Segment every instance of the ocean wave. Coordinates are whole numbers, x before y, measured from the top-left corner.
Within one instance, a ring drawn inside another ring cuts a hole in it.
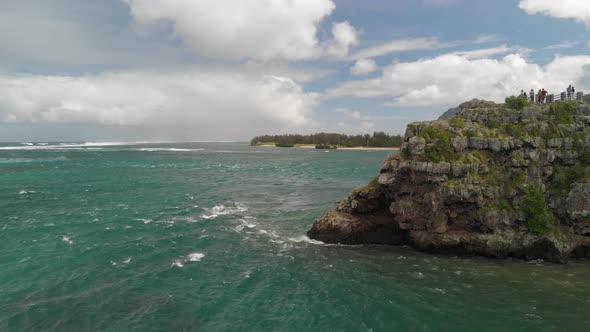
[[[146,152],[194,152],[203,151],[206,149],[200,148],[195,149],[175,148],[141,148],[137,150],[139,151]]]
[[[97,149],[101,147],[118,146],[136,145],[138,143],[126,142],[85,142],[83,143],[56,143],[52,144],[44,143],[39,143],[35,144],[31,143],[23,145],[23,143],[17,146],[6,146],[0,147],[0,150],[55,150],[78,149],[88,149],[92,148]]]
[[[68,158],[64,157],[58,157],[56,158],[0,158],[0,164],[7,164],[28,163],[33,163],[48,162],[52,162],[68,160]]]
[[[247,220],[243,219],[239,219],[241,222],[241,224],[234,227],[234,230],[238,232],[240,232],[246,228],[248,229],[252,229],[257,227],[257,225],[252,223],[249,223]]]
[[[20,190],[19,193],[19,195],[33,194],[38,192],[37,191],[29,190],[30,191],[24,190]]]
[[[292,245],[297,244],[306,244],[318,246],[332,247],[335,246],[342,246],[339,244],[332,244],[312,239],[305,235],[298,236],[296,237],[284,236],[277,234],[274,230],[257,229],[256,234],[260,236],[269,238],[270,242],[281,245],[284,248],[288,247],[291,248],[297,248]],[[241,223],[243,224],[237,226],[242,228],[246,227],[245,223]]]
[[[187,256],[187,261],[194,262],[198,262],[202,260],[205,256],[205,254],[197,252],[196,253],[192,253],[188,255]]]
[[[184,267],[183,261],[182,263],[180,260],[175,260],[172,264],[173,267],[177,267],[180,268]]]
[[[182,260],[178,259],[176,260],[172,263],[172,267],[176,267],[180,268],[184,267],[185,264],[191,262],[200,262],[205,256],[205,254],[200,252],[197,252],[189,254]]]
[[[310,239],[308,236],[304,235],[303,236],[295,237],[288,237],[287,240],[291,242],[298,243],[304,243],[316,245],[329,246],[333,246],[331,245],[321,241]]]
[[[244,204],[236,203],[234,207],[229,207],[222,204],[215,205],[213,208],[205,209],[206,213],[201,216],[201,218],[209,220],[214,219],[220,216],[227,215],[233,215],[240,214],[244,212],[248,211],[248,209]]]

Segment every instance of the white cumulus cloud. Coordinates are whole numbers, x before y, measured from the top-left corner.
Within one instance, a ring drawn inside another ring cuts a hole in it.
[[[579,92],[589,88],[584,72],[590,67],[590,56],[577,56],[557,57],[546,66],[530,63],[518,54],[510,54],[501,59],[472,59],[467,55],[447,54],[438,57],[409,62],[394,63],[384,69],[382,77],[375,79],[351,81],[343,83],[329,90],[326,95],[330,97],[385,97],[394,99],[387,105],[412,107],[423,106],[451,106],[472,98],[481,98],[501,102],[507,96],[519,93],[521,89],[537,89],[544,88],[553,93],[560,93],[570,84],[576,85]]]
[[[332,31],[334,39],[328,43],[326,53],[331,56],[338,57],[343,57],[347,56],[350,49],[358,45],[359,42],[357,30],[348,22],[334,23]]]
[[[193,69],[173,72],[126,72],[77,77],[63,76],[0,76],[0,123],[83,124],[147,128],[158,127],[173,133],[176,129],[183,133],[183,138],[201,139],[214,137],[219,138],[244,139],[269,129],[284,130],[307,125],[311,122],[310,117],[318,95],[305,92],[299,84],[288,77],[272,75],[246,73],[230,69],[217,70],[194,68]]]
[[[360,50],[350,57],[355,60],[378,57],[387,55],[392,53],[396,53],[409,51],[431,49],[442,46],[441,45],[437,38],[417,38],[413,39],[400,39],[392,40],[370,47]]]
[[[218,59],[244,59],[271,60],[275,59],[298,60],[310,59],[325,55],[342,56],[348,54],[348,48],[354,46],[358,42],[355,29],[347,22],[333,24],[333,39],[321,41],[317,38],[319,24],[334,11],[336,5],[330,0],[250,0],[246,1],[224,0],[125,0],[131,9],[131,13],[139,24],[150,24],[166,22],[171,25],[176,35],[180,37],[198,54],[206,57]]]
[[[590,26],[590,1],[586,0],[521,0],[518,6],[529,14],[540,14],[557,18],[574,19],[578,22]]]
[[[364,75],[370,73],[374,71],[378,68],[374,60],[372,59],[359,59],[350,70],[351,74],[356,75]]]
[[[501,46],[489,48],[472,50],[468,51],[462,51],[454,52],[451,54],[459,55],[469,59],[479,59],[491,57],[496,55],[505,54],[512,50],[506,44]]]

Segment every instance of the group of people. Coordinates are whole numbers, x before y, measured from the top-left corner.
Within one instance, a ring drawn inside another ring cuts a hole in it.
[[[528,98],[531,103],[545,104],[543,103],[545,103],[548,93],[544,88],[539,90],[536,95],[534,89],[531,89],[527,97],[527,93],[523,90],[521,90],[521,94],[524,98]]]
[[[545,104],[548,93],[544,88],[537,91],[536,95],[534,89],[531,89],[529,93],[528,94],[523,90],[521,90],[521,94],[519,94],[530,101],[530,103]],[[567,100],[575,100],[576,96],[575,95],[575,87],[571,85],[570,84],[566,91]]]
[[[567,89],[567,99],[570,100],[574,100],[575,98],[575,87],[571,85],[569,85],[569,87]]]

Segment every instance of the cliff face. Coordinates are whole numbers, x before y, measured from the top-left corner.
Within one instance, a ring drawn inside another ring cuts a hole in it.
[[[383,162],[380,173],[369,185],[352,191],[347,200],[338,202],[336,211],[331,211],[315,222],[308,234],[311,238],[331,243],[355,244],[366,243],[409,245],[421,250],[440,253],[478,255],[493,257],[512,257],[562,262],[571,257],[590,257],[590,106],[584,103],[557,103],[545,106],[530,106],[519,112],[491,102],[474,100],[462,104],[458,113],[449,119],[408,124],[401,152]]]

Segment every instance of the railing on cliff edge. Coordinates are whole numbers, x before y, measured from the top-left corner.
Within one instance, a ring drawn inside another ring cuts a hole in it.
[[[579,101],[583,101],[590,102],[590,95],[585,96],[583,92],[576,92],[575,95],[569,96],[566,92],[562,92],[559,94],[551,94],[546,96],[545,101],[544,103],[547,104],[559,101],[563,101],[563,102],[572,100]],[[538,103],[537,98],[538,94],[534,94],[534,103],[536,104]]]

